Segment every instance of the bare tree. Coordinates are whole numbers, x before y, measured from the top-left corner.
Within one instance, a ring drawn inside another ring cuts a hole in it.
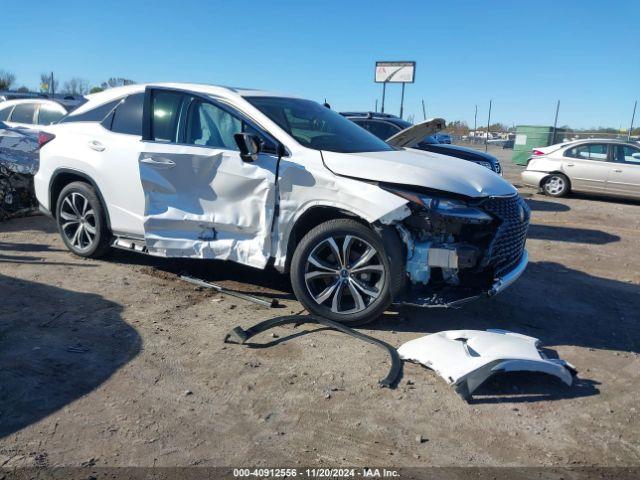
[[[104,82],[101,84],[101,88],[104,90],[115,87],[130,85],[137,83],[130,79],[120,77],[116,78],[117,77],[113,77]]]
[[[42,92],[53,92],[51,91],[57,92],[59,89],[59,82],[54,75],[53,85],[51,82],[52,78],[51,77],[51,73],[41,73],[40,76],[41,83],[40,88]],[[42,88],[45,86],[46,84],[46,88]]]
[[[87,81],[78,77],[74,77],[65,82],[63,89],[65,93],[73,95],[84,95],[88,93],[89,89],[89,85]]]
[[[9,90],[15,81],[15,75],[11,72],[3,70],[0,70],[0,90]]]

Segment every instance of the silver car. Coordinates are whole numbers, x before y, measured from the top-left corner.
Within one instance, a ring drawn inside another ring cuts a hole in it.
[[[596,139],[574,141],[533,149],[533,156],[529,159],[526,170],[522,172],[522,179],[525,184],[541,188],[545,194],[557,197],[563,196],[572,191],[595,193],[633,198],[640,198],[640,146],[618,140]]]

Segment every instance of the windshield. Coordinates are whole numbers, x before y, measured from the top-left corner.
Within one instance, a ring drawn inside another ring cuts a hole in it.
[[[324,150],[343,153],[389,151],[393,148],[364,129],[330,109],[310,100],[274,97],[245,97],[246,100],[277,124],[303,146],[317,150]]]

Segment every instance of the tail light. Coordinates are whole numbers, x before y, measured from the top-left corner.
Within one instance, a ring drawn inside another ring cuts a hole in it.
[[[44,132],[40,132],[38,135],[38,140],[39,148],[41,148],[55,138],[55,135],[48,133]]]
[[[533,155],[536,156],[545,155],[545,152],[544,152],[540,150],[534,149],[533,151]]]

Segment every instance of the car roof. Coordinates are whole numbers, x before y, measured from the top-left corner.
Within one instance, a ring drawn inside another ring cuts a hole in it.
[[[377,112],[338,112],[343,116],[350,119],[374,119],[383,120],[394,124],[404,129],[413,125],[411,123],[401,118],[391,114],[385,114]]]
[[[30,103],[38,104],[42,104],[56,106],[61,108],[66,111],[63,105],[56,101],[45,99],[41,99],[32,98],[28,99],[18,99],[8,100],[0,103],[0,108],[4,108],[8,106],[12,106],[22,104],[32,104]]]
[[[581,139],[564,142],[557,144],[559,148],[563,148],[582,144],[589,143],[604,143],[621,144],[625,144],[635,146],[632,141],[621,139],[599,138],[587,138],[585,139]]]
[[[75,110],[73,114],[79,114],[98,106],[134,93],[139,93],[144,91],[148,87],[164,88],[188,91],[202,94],[230,99],[255,96],[265,96],[295,98],[301,98],[292,95],[266,91],[257,89],[232,87],[215,85],[191,83],[165,82],[155,83],[135,84],[112,88],[93,94],[87,95],[87,102]]]

